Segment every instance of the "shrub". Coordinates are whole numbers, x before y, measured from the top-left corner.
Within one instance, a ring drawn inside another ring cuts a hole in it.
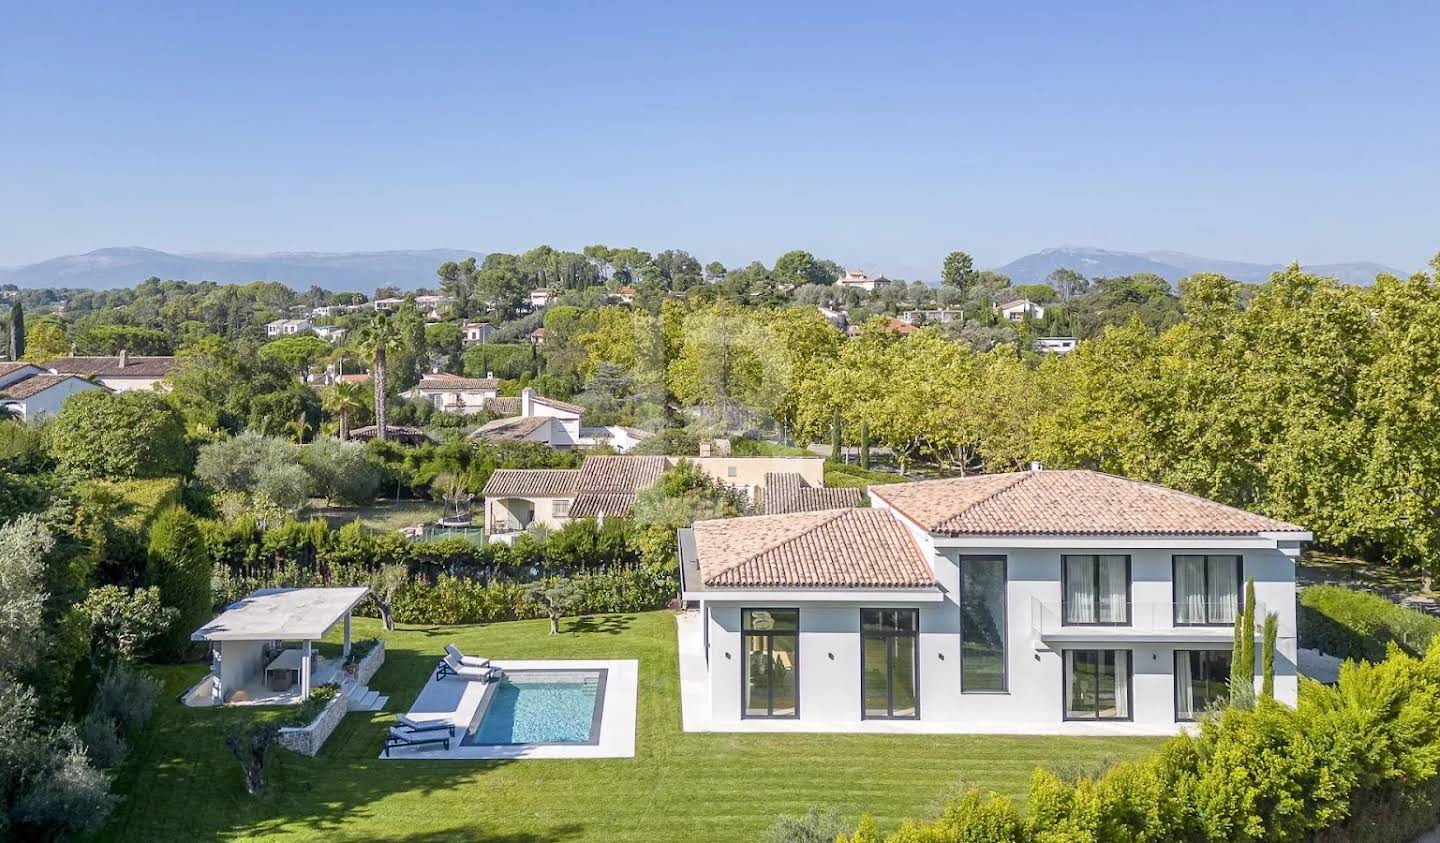
[[[380,470],[370,462],[362,443],[346,442],[327,437],[320,437],[301,450],[302,461],[309,476],[312,490],[332,503],[357,505],[373,501],[380,479]]]
[[[161,513],[151,527],[146,576],[149,583],[159,588],[161,603],[177,610],[177,618],[161,641],[161,651],[171,658],[180,659],[191,649],[190,634],[208,619],[212,608],[211,591],[211,567],[204,541],[195,519],[181,507],[175,506]]]
[[[299,510],[307,501],[310,485],[310,476],[299,462],[298,447],[285,440],[247,431],[232,438],[209,444],[201,448],[196,466],[196,477],[207,487],[218,492],[240,495],[257,502],[291,512]]]
[[[35,786],[19,799],[14,809],[15,817],[24,823],[64,833],[87,834],[98,830],[108,818],[116,803],[116,797],[109,792],[109,781],[106,775],[92,765],[81,742],[72,731],[59,742],[68,745],[37,780]]]
[[[277,725],[291,727],[305,727],[314,721],[320,714],[341,691],[340,686],[334,682],[312,687],[309,697],[303,703],[287,712],[286,716],[279,721]]]
[[[45,433],[51,454],[62,469],[81,477],[118,480],[184,474],[190,464],[190,453],[181,416],[162,396],[151,392],[133,391],[116,393],[91,389],[68,398]]]
[[[1386,658],[1387,647],[1392,642],[1411,655],[1423,654],[1440,629],[1440,619],[1394,603],[1378,595],[1331,585],[1315,585],[1301,590],[1298,623],[1300,646],[1317,649],[1332,656],[1378,662]]]
[[[764,833],[762,838],[765,843],[833,843],[843,829],[837,813],[832,809],[821,809],[812,807],[805,814],[797,816],[781,815]]]
[[[162,688],[158,680],[146,674],[122,666],[112,670],[97,686],[93,710],[95,714],[110,720],[125,734],[133,734],[152,714]]]
[[[123,737],[118,723],[113,719],[105,716],[97,711],[93,711],[78,724],[77,731],[80,739],[84,744],[92,761],[100,768],[117,768],[123,760],[128,748]]]
[[[103,586],[91,590],[80,607],[90,623],[95,645],[92,653],[97,662],[108,664],[115,661],[129,662],[139,658],[153,639],[169,630],[179,618],[179,609],[162,605],[160,591],[154,587],[130,590],[119,586]]]

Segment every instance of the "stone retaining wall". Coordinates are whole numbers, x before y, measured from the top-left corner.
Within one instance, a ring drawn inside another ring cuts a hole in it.
[[[385,657],[385,639],[380,639],[372,650],[358,664],[356,675],[356,681],[362,685],[366,685],[383,664]]]
[[[280,745],[297,753],[312,757],[317,754],[325,741],[340,723],[347,711],[348,698],[342,689],[307,727],[281,727],[278,739]]]

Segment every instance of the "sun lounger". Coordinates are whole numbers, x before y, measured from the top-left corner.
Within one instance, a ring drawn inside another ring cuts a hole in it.
[[[484,682],[498,680],[502,674],[500,669],[492,666],[482,667],[468,666],[461,663],[454,656],[447,653],[437,667],[436,676],[437,681],[451,675],[468,680],[476,680]]]
[[[404,715],[397,715],[397,722],[410,733],[429,732],[445,730],[452,737],[455,729],[454,724],[437,721],[431,721],[417,720]]]
[[[444,646],[445,651],[465,666],[482,668],[491,666],[489,659],[465,655],[462,651],[457,648],[452,642]]]
[[[451,739],[449,735],[442,735],[437,731],[413,732],[407,731],[399,727],[392,727],[386,736],[384,750],[384,755],[388,757],[393,748],[406,747],[419,747],[429,745],[441,744],[447,751],[450,747]]]

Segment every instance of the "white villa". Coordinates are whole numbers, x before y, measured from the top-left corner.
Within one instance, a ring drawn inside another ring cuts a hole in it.
[[[466,347],[487,342],[492,329],[488,322],[465,322],[462,327],[462,343]]]
[[[569,449],[607,444],[623,454],[651,434],[647,431],[621,426],[586,427],[582,425],[583,407],[538,395],[533,388],[525,387],[518,398],[493,397],[485,405],[485,409],[507,415],[484,424],[472,433],[471,437],[493,441],[538,442],[557,449]]]
[[[996,309],[1004,319],[1014,322],[1021,322],[1027,315],[1034,319],[1040,319],[1044,317],[1046,311],[1042,305],[1027,299],[1019,299],[996,305]]]
[[[856,489],[851,497],[841,490],[824,490],[824,459],[819,457],[696,457],[587,455],[580,469],[499,469],[492,473],[482,493],[485,499],[487,532],[499,540],[537,524],[557,529],[573,518],[628,517],[639,493],[656,482],[664,471],[685,460],[696,465],[709,475],[745,493],[753,501],[766,502],[767,489],[779,478],[784,489],[774,501],[787,500],[785,512],[811,506],[854,506],[861,499]],[[821,490],[841,494],[834,496],[816,496]]]
[[[466,414],[475,414],[483,411],[488,400],[498,397],[499,381],[495,377],[469,378],[450,373],[435,373],[423,376],[419,385],[401,394],[408,399],[421,399],[430,402],[436,410]]]
[[[680,624],[682,691],[687,729],[723,731],[892,731],[1088,734],[1167,734],[1179,731],[1224,690],[1229,675],[1234,622],[1243,605],[1245,580],[1255,579],[1257,628],[1267,611],[1279,616],[1274,693],[1292,706],[1297,696],[1295,561],[1311,533],[1300,527],[1147,483],[1089,471],[1047,471],[1033,471],[870,487],[871,506],[699,522],[679,535],[683,598],[697,607]]]
[[[268,338],[273,338],[296,335],[314,329],[314,324],[307,319],[279,319],[266,324],[266,333]]]
[[[883,276],[871,276],[859,271],[847,271],[845,275],[835,282],[836,286],[842,289],[855,289],[867,292],[872,292],[890,285],[891,281]]]
[[[21,421],[32,421],[58,412],[66,399],[79,392],[107,388],[77,375],[52,373],[30,363],[0,362],[0,408],[16,415]]]
[[[1075,350],[1078,346],[1078,339],[1074,337],[1042,337],[1035,340],[1035,347],[1038,352],[1049,354],[1065,354]]]
[[[171,356],[131,356],[123,350],[116,356],[71,356],[56,358],[42,365],[53,374],[68,374],[90,379],[116,392],[149,389],[164,389],[163,378],[175,367],[175,358]]]

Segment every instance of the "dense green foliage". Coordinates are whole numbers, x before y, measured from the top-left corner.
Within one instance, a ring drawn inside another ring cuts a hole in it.
[[[1303,645],[1339,658],[1379,661],[1385,658],[1388,649],[1392,644],[1413,655],[1424,654],[1440,630],[1440,619],[1426,613],[1398,605],[1379,595],[1332,585],[1314,585],[1301,590],[1297,620],[1299,637]]]
[[[1035,773],[1023,816],[1010,802],[971,791],[954,800],[939,819],[925,823],[909,822],[884,839],[890,843],[933,841],[1099,841],[1122,840],[1302,841],[1322,833],[1345,839],[1405,841],[1434,821],[1434,781],[1440,774],[1440,648],[1420,660],[1395,649],[1383,663],[1346,663],[1334,688],[1307,681],[1302,687],[1298,711],[1264,699],[1252,710],[1232,708],[1202,721],[1198,735],[1173,738],[1156,756],[1115,765],[1100,775],[1065,778],[1044,768]],[[874,839],[865,828],[850,840]]]
[[[159,591],[159,600],[162,605],[175,611],[174,619],[161,643],[162,652],[170,658],[180,658],[192,649],[190,634],[210,619],[212,610],[211,579],[211,566],[202,535],[193,516],[177,505],[160,513],[151,525],[146,580]]]
[[[191,458],[181,417],[169,403],[155,393],[139,391],[115,393],[91,389],[68,398],[47,431],[51,452],[61,469],[80,477],[118,480],[180,474],[187,470]]]

